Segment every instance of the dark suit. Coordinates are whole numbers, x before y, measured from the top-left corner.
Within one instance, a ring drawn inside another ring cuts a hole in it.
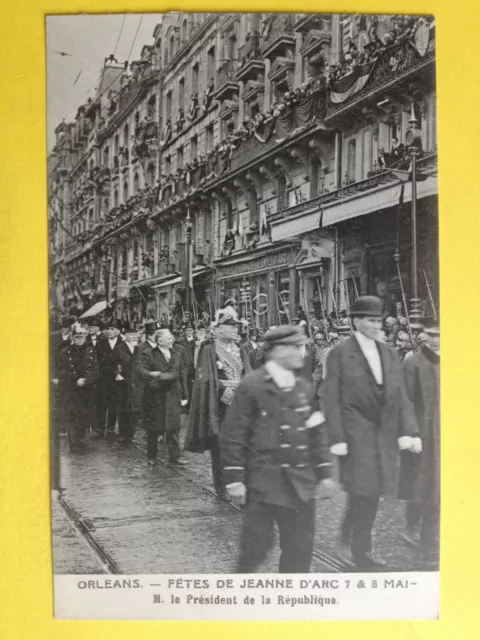
[[[122,431],[125,431],[125,422],[127,414],[127,386],[126,381],[120,381],[116,380],[118,374],[125,378],[121,373],[127,362],[131,360],[130,350],[118,335],[113,350],[108,339],[102,339],[98,341],[96,348],[99,367],[98,404],[98,409],[97,413],[98,419],[97,429],[99,434],[103,434],[106,426],[108,433],[114,433],[117,417],[122,416]]]
[[[257,357],[259,353],[260,349],[258,346],[253,345],[251,340],[248,340],[243,346],[248,355],[252,369],[257,369]]]
[[[329,351],[324,398],[325,412],[331,444],[347,443],[348,455],[339,457],[342,480],[349,497],[349,505],[342,529],[342,543],[351,545],[353,559],[359,562],[371,549],[371,534],[378,507],[380,494],[396,494],[399,453],[398,448],[398,436],[411,435],[412,429],[403,380],[401,364],[395,350],[382,343],[376,343],[382,366],[383,384],[378,385],[356,337],[352,336]]]
[[[181,347],[184,353],[184,359],[188,391],[189,403],[192,396],[192,392],[195,379],[195,338],[190,341],[187,338],[183,338],[178,340],[174,347]]]
[[[319,480],[330,476],[331,470],[327,433],[320,414],[314,411],[314,389],[303,379],[297,376],[295,387],[291,389],[282,389],[277,386],[266,368],[262,367],[246,376],[239,385],[228,410],[221,436],[221,448],[226,486],[240,481],[247,487],[247,506],[244,523],[238,572],[253,572],[264,558],[270,545],[273,521],[279,526],[281,549],[280,572],[309,572],[313,548],[315,515],[314,511],[316,486]]]
[[[158,347],[145,352],[142,358],[138,363],[138,372],[145,384],[142,405],[142,423],[147,432],[147,454],[149,459],[155,459],[157,454],[158,436],[165,433],[171,462],[176,462],[180,455],[180,447],[178,435],[180,430],[181,400],[188,399],[188,394],[184,369],[181,355],[172,348],[169,362]],[[157,378],[152,378],[152,372],[161,372],[161,376]]]

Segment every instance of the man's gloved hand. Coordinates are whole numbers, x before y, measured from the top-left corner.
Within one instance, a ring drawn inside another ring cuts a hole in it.
[[[412,444],[410,448],[410,450],[414,453],[421,453],[422,451],[422,441],[420,437],[413,437],[412,440]]]
[[[338,456],[344,456],[348,454],[348,448],[347,443],[343,442],[342,443],[338,443],[330,447],[330,451],[333,455]]]
[[[403,436],[399,438],[398,439],[398,443],[400,451],[411,450],[413,441],[413,438],[410,436]]]
[[[226,489],[229,500],[236,506],[243,506],[246,502],[246,486],[241,482],[227,485]]]

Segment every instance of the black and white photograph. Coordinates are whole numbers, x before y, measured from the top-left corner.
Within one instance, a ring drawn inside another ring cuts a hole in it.
[[[52,536],[56,617],[93,619],[415,619],[439,617],[440,448],[440,349],[435,17],[430,15],[267,13],[173,13],[159,14],[54,15],[46,17],[47,89]]]

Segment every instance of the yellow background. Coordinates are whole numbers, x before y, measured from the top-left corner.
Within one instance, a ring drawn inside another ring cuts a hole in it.
[[[109,639],[177,638],[288,638],[301,633],[301,638],[409,640],[452,638],[464,640],[480,638],[479,450],[480,446],[479,322],[478,318],[480,287],[479,209],[480,91],[480,0],[453,2],[449,0],[354,1],[338,3],[268,1],[223,0],[199,3],[123,2],[112,0],[79,3],[72,0],[5,0],[1,3],[0,24],[0,317],[0,635],[3,640]],[[439,125],[441,270],[442,287],[443,489],[441,583],[441,619],[433,622],[359,623],[254,623],[54,622],[50,535],[48,415],[48,348],[47,249],[44,16],[50,13],[147,11],[156,12],[170,9],[210,11],[287,11],[433,13],[437,16],[438,121]]]

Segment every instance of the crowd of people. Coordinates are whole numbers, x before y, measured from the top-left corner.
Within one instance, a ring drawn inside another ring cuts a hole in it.
[[[338,554],[363,570],[377,570],[383,563],[372,552],[372,533],[381,495],[395,494],[407,501],[406,528],[402,535],[407,544],[432,549],[438,544],[439,494],[439,324],[432,319],[421,334],[413,336],[406,317],[383,317],[381,300],[373,296],[360,296],[348,316],[346,312],[308,321],[302,314],[288,324],[269,328],[265,333],[248,326],[231,306],[219,310],[209,327],[186,324],[178,334],[154,321],[147,321],[140,332],[124,332],[116,319],[66,318],[51,343],[52,415],[53,432],[66,429],[71,453],[88,451],[87,439],[108,438],[128,447],[140,426],[146,431],[148,465],[156,466],[159,445],[167,447],[169,464],[182,467],[187,464],[179,437],[182,413],[188,421],[183,450],[199,454],[210,450],[213,482],[217,495],[245,509],[238,572],[254,572],[269,549],[274,522],[279,527],[281,542],[280,572],[308,572],[312,555],[315,524],[315,498],[319,490],[326,498],[334,491],[334,468],[338,465],[340,481],[348,495],[348,503],[339,538]]]

